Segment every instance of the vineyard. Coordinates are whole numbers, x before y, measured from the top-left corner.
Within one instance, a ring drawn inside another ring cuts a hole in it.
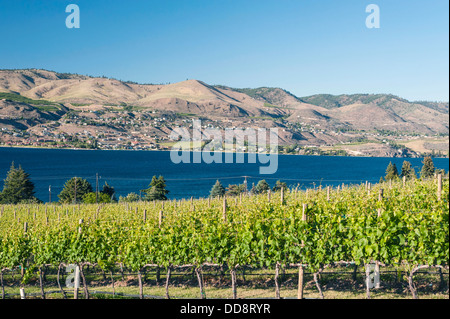
[[[370,298],[371,264],[377,271],[385,266],[407,273],[408,290],[415,299],[419,293],[414,281],[414,274],[428,267],[438,270],[442,281],[449,265],[449,182],[440,178],[426,181],[415,180],[372,185],[368,184],[310,189],[303,191],[294,189],[261,195],[243,195],[239,197],[159,202],[149,202],[91,205],[4,205],[0,207],[0,259],[2,298],[6,298],[5,289],[6,275],[16,272],[20,278],[20,288],[26,288],[28,280],[38,276],[42,299],[46,296],[42,282],[46,269],[57,269],[57,282],[63,296],[67,296],[59,273],[69,265],[78,265],[85,299],[90,297],[88,275],[95,267],[104,274],[124,268],[136,274],[139,287],[139,297],[144,299],[143,280],[146,269],[157,269],[157,276],[161,271],[165,276],[165,293],[161,297],[170,299],[169,284],[174,272],[190,268],[201,298],[206,298],[203,274],[208,269],[217,269],[231,278],[232,298],[239,298],[237,273],[241,268],[273,271],[275,298],[280,298],[280,279],[289,268],[298,282],[298,298],[302,299],[306,271],[313,276],[314,284],[323,299],[324,295],[320,282],[321,275],[328,269],[339,266],[362,267],[366,270],[366,297]],[[74,297],[78,298],[78,289],[72,289]]]

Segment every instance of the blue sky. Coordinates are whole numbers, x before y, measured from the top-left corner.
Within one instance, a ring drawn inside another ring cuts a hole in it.
[[[281,87],[300,97],[320,93],[340,94],[351,93],[392,93],[411,100],[449,101],[449,0],[257,0],[137,0],[129,1],[107,0],[27,0],[0,0],[0,68],[42,68],[57,71],[111,77],[143,83],[171,83],[192,79],[235,87]],[[66,29],[66,7],[70,3],[78,4],[81,11],[81,29]],[[366,29],[366,6],[373,3],[381,8],[381,29]]]

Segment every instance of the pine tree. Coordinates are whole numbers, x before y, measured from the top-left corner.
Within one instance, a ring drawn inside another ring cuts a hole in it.
[[[424,179],[434,177],[435,169],[436,171],[432,158],[430,157],[426,157],[423,162],[423,166],[421,172],[421,178]]]
[[[243,184],[239,185],[229,185],[227,188],[226,195],[229,196],[238,196],[246,191],[246,186]]]
[[[409,180],[417,178],[415,171],[410,162],[406,161],[404,161],[402,166],[401,173],[400,177],[406,177],[407,180]]]
[[[388,181],[397,179],[399,176],[398,170],[396,166],[396,165],[391,162],[390,162],[387,168],[386,173],[385,180]]]
[[[21,166],[16,168],[13,161],[12,164],[5,180],[4,181],[4,186],[3,191],[1,195],[1,203],[6,204],[16,204],[20,202],[27,201],[39,202],[39,200],[34,197],[35,192],[34,189],[34,183],[30,179],[30,175],[23,170]]]
[[[412,168],[411,173],[411,179],[417,179],[417,175],[415,170],[416,169]]]
[[[276,184],[273,189],[273,192],[276,192],[281,191],[282,187],[284,190],[288,190],[286,189],[288,188],[286,183],[285,182],[277,181]]]
[[[270,185],[264,180],[260,180],[262,181],[259,181],[256,187],[256,190],[257,194],[261,194],[266,193],[270,190]]]
[[[219,196],[219,197],[223,197],[224,196],[226,191],[225,190],[224,186],[221,184],[219,180],[217,180],[215,184],[212,188],[210,192],[210,197],[215,198]]]
[[[166,189],[166,183],[162,175],[158,178],[154,175],[148,189],[143,190],[141,191],[147,194],[144,196],[144,200],[149,201],[163,200],[164,201],[168,199],[166,195],[170,192]]]
[[[114,202],[117,201],[114,195],[115,195],[115,188],[111,186],[106,182],[102,189],[101,194],[104,194],[106,195],[111,199],[109,200]]]
[[[72,179],[68,180],[65,184],[63,189],[58,196],[61,203],[79,203],[83,202],[83,198],[86,194],[94,192],[93,191],[92,185],[86,180],[82,178],[74,177]]]

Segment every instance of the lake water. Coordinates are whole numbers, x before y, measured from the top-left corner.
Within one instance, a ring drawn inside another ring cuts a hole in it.
[[[3,181],[13,161],[31,175],[31,179],[35,183],[36,196],[43,201],[49,201],[49,185],[52,185],[52,200],[56,201],[66,181],[75,176],[87,179],[95,187],[95,176],[97,172],[100,177],[100,190],[105,181],[115,187],[117,198],[132,192],[139,194],[140,190],[147,188],[153,175],[163,175],[166,180],[170,199],[177,199],[195,197],[206,197],[217,179],[224,185],[244,183],[244,176],[248,176],[248,188],[264,178],[272,187],[278,179],[291,186],[314,187],[314,185],[335,186],[342,184],[358,184],[366,181],[377,183],[391,161],[400,169],[404,160],[410,161],[418,174],[421,169],[423,159],[347,157],[327,157],[280,155],[277,174],[271,175],[259,175],[260,164],[173,164],[170,159],[170,152],[148,151],[109,151],[7,148],[0,148],[0,183],[3,190]],[[433,159],[436,167],[448,171],[449,167],[449,159]]]

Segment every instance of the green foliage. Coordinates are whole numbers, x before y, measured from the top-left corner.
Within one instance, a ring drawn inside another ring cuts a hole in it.
[[[74,177],[65,183],[64,188],[58,196],[61,203],[83,203],[83,198],[86,194],[94,192],[93,191],[92,185],[86,180],[78,177]]]
[[[404,161],[402,166],[401,173],[400,177],[406,177],[406,180],[410,180],[418,178],[417,177],[415,171],[410,162],[406,161]]]
[[[246,191],[246,187],[244,184],[236,185],[233,184],[228,186],[226,191],[226,195],[229,196],[233,197],[234,196],[238,196]]]
[[[260,180],[262,181],[259,181],[255,188],[255,189],[253,193],[256,194],[263,194],[267,193],[270,189],[270,185],[264,180]]]
[[[387,168],[386,173],[385,180],[387,181],[394,180],[399,178],[399,175],[398,170],[396,164],[394,164],[391,162],[390,162]]]
[[[23,103],[31,105],[38,109],[42,110],[43,111],[56,111],[60,109],[60,105],[56,103],[44,100],[33,100],[23,96],[19,94],[11,93],[0,92],[0,99],[5,99],[11,101]]]
[[[105,185],[104,185],[102,190],[101,193],[107,195],[110,200],[109,202],[112,201],[118,201],[115,198],[115,188],[111,186],[106,182],[105,181]]]
[[[422,163],[423,163],[423,166],[421,172],[421,178],[424,179],[430,178],[434,177],[435,171],[436,170],[434,164],[434,163],[431,157],[426,157]]]
[[[310,193],[286,191],[284,206],[277,200],[268,201],[266,194],[243,198],[242,205],[229,200],[226,223],[222,217],[222,199],[204,200],[195,200],[195,211],[190,202],[164,202],[164,218],[160,228],[157,217],[162,208],[163,203],[155,203],[155,208],[147,203],[135,204],[138,209],[147,209],[147,218],[144,223],[141,214],[136,214],[134,209],[127,210],[120,204],[108,204],[97,214],[98,205],[84,205],[77,211],[77,205],[62,205],[48,212],[49,225],[45,223],[45,205],[32,206],[6,206],[0,221],[0,268],[13,268],[26,263],[29,269],[47,264],[96,262],[104,271],[121,262],[128,268],[138,272],[145,264],[156,264],[162,266],[200,265],[207,262],[232,267],[238,265],[273,267],[277,263],[284,265],[301,263],[307,265],[308,272],[315,272],[338,261],[352,261],[359,265],[375,260],[388,265],[403,265],[410,269],[417,265],[436,265],[449,266],[449,219],[448,200],[437,200],[435,181],[430,180],[408,183],[404,188],[401,182],[393,183],[391,188],[385,188],[385,200],[378,201],[378,190],[383,187],[375,184],[369,196],[364,186],[356,186],[332,193],[329,202],[325,190]],[[448,181],[444,180],[442,198],[448,199]],[[307,221],[302,221],[303,203],[308,205],[306,211]],[[36,220],[28,212],[28,207],[38,210]],[[23,232],[23,221],[29,222],[28,232]],[[63,218],[68,210],[77,217]],[[89,222],[83,223],[79,232],[79,217]],[[276,199],[280,194],[272,194]]]
[[[130,203],[132,202],[136,202],[140,201],[141,198],[135,193],[129,193],[126,197],[120,196],[119,198],[119,202],[126,202]]]
[[[97,196],[95,192],[90,192],[92,193],[88,193],[83,196],[83,203],[88,204],[93,204],[97,203]],[[99,192],[98,197],[98,203],[109,203],[114,202],[111,197],[111,196],[105,193],[101,192]]]
[[[211,190],[210,193],[210,197],[214,198],[217,197],[222,197],[225,195],[226,191],[224,187],[220,182],[218,179],[215,184]]]
[[[154,175],[148,189],[142,190],[146,195],[144,196],[144,200],[147,201],[151,201],[162,200],[164,201],[168,199],[166,195],[170,192],[166,189],[166,183],[163,176],[161,176],[158,178]]]
[[[34,188],[34,183],[30,179],[30,175],[24,171],[20,165],[18,168],[15,167],[13,162],[8,173],[6,178],[4,181],[4,187],[0,199],[0,203],[5,204],[16,204],[20,202],[28,202],[26,201],[40,202],[34,196],[35,193]]]
[[[366,104],[374,103],[380,106],[387,106],[391,100],[398,100],[406,103],[410,103],[410,102],[397,96],[389,94],[367,94],[339,95],[320,94],[301,98],[299,99],[303,102],[319,106],[329,109],[337,108],[342,107],[348,105],[359,103]]]
[[[288,188],[286,183],[285,182],[277,181],[275,185],[272,190],[273,192],[277,192],[281,191],[282,188],[286,191]]]

